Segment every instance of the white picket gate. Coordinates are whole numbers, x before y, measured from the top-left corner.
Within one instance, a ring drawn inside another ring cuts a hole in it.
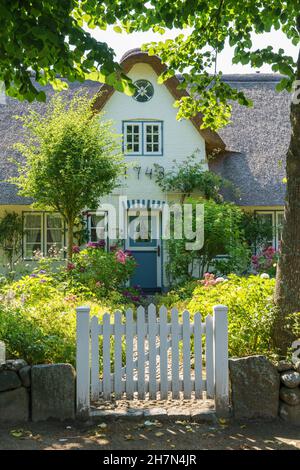
[[[168,313],[166,307],[161,307],[157,317],[155,305],[151,304],[146,315],[144,307],[138,306],[135,321],[132,309],[128,309],[124,317],[118,310],[114,315],[104,314],[101,325],[96,316],[90,317],[90,307],[77,307],[77,414],[82,415],[89,414],[91,401],[96,401],[101,397],[107,400],[112,398],[121,399],[125,394],[128,401],[137,395],[139,400],[156,399],[158,392],[160,400],[167,399],[169,391],[174,399],[179,398],[181,391],[186,399],[193,397],[201,399],[205,390],[208,398],[215,398],[216,412],[223,413],[228,410],[228,342],[227,307],[222,305],[213,306],[213,315],[207,315],[205,322],[201,322],[201,313],[196,313],[191,324],[189,311],[183,311],[181,324],[178,319],[178,310],[171,309],[171,323],[168,323]],[[99,354],[102,354],[102,370],[99,369]],[[99,336],[102,336],[102,347],[100,352],[99,345]],[[205,380],[203,376],[203,361],[205,357]],[[205,353],[202,342],[202,335],[205,335]],[[191,358],[195,361],[193,371],[191,367]]]

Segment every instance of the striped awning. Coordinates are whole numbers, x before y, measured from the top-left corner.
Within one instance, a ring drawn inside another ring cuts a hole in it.
[[[162,210],[163,206],[166,202],[166,201],[155,200],[149,199],[134,199],[130,200],[127,200],[127,209],[153,209]],[[124,200],[124,205],[126,204]]]

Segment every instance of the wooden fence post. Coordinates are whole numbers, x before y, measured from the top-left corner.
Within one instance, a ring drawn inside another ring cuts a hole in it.
[[[76,392],[77,416],[83,419],[87,419],[89,417],[90,399],[90,358],[89,360],[90,352],[90,307],[83,306],[76,308],[76,342],[77,346],[76,353]]]
[[[214,314],[213,318],[214,344],[214,362],[215,384],[215,400],[216,412],[218,416],[228,416],[229,411],[228,370],[228,321],[227,317],[228,309],[225,305],[218,305],[213,307]]]

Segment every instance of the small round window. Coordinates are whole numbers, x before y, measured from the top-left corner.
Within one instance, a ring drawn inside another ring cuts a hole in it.
[[[152,97],[154,93],[154,89],[152,84],[147,80],[142,79],[137,81],[133,83],[136,87],[136,91],[133,97],[136,101],[141,102],[145,102],[149,101]]]

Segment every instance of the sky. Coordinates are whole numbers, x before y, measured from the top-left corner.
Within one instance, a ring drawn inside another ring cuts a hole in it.
[[[179,34],[179,30],[170,30],[164,35],[150,32],[127,34],[124,33],[120,34],[115,32],[111,26],[105,31],[97,29],[90,30],[91,35],[100,41],[107,42],[109,46],[115,50],[118,61],[126,51],[140,46],[145,43],[153,41],[159,41],[174,37]],[[296,59],[298,52],[298,48],[292,45],[292,44],[281,31],[274,30],[269,33],[265,33],[260,35],[255,35],[252,37],[253,43],[253,50],[271,45],[277,50],[280,48],[284,49],[286,54],[290,55]],[[248,65],[232,64],[233,50],[228,44],[218,58],[218,69],[223,71],[223,73],[254,73],[258,69],[253,69]],[[261,73],[272,73],[271,66],[264,65],[259,69]]]

